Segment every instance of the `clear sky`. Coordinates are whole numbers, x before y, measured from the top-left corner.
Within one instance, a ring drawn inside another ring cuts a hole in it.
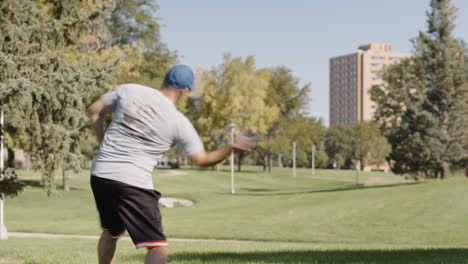
[[[429,9],[430,0],[328,0],[324,1],[314,0],[237,0],[233,1],[221,0],[157,0],[161,8],[156,15],[160,18],[162,39],[171,49],[178,52],[181,62],[196,68],[200,66],[207,69],[222,62],[222,57],[225,52],[229,52],[234,56],[255,56],[258,68],[283,65],[291,69],[294,75],[300,79],[302,84],[311,83],[312,87],[310,107],[312,116],[322,117],[328,127],[328,58],[355,52],[359,45],[374,42],[383,42],[392,44],[394,53],[410,53],[413,45],[409,40],[417,35],[419,30],[425,30],[426,24],[425,12]],[[468,0],[451,0],[459,10],[455,35],[468,41]]]

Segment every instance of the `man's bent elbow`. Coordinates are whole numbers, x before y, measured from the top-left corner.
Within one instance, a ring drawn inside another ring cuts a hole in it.
[[[203,160],[195,159],[190,159],[193,164],[199,167],[204,167],[208,166]]]
[[[196,166],[203,167],[205,167],[211,165],[207,163],[206,153],[203,151],[189,156],[190,161],[196,165]]]

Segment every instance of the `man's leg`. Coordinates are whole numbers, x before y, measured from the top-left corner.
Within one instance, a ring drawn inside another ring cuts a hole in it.
[[[153,248],[148,248],[148,250],[147,254],[145,258],[145,264],[164,264],[166,263],[167,255],[167,248],[165,247],[155,247]]]
[[[116,250],[117,239],[112,238],[112,236],[109,232],[105,231],[103,231],[99,240],[98,247],[98,252],[99,264],[111,264],[115,254]]]

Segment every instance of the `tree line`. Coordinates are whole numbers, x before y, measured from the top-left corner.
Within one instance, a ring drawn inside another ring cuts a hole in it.
[[[251,153],[237,153],[237,164],[240,171],[242,163],[262,165],[266,171],[271,171],[273,166],[292,166],[292,142],[297,143],[296,158],[298,167],[312,167],[312,147],[316,146],[316,166],[320,168],[349,168],[359,163],[363,169],[364,165],[381,165],[391,149],[386,139],[380,133],[378,126],[370,122],[364,122],[351,126],[335,126],[328,129],[323,125],[323,120],[311,116],[309,109],[311,84],[301,85],[299,79],[293,75],[292,71],[284,66],[265,68],[256,68],[254,56],[243,58],[225,54],[222,63],[209,69],[198,69],[196,95],[181,102],[179,107],[194,123],[208,150],[215,149],[229,141],[230,132],[225,128],[230,124],[235,124],[237,128],[245,133],[253,135],[258,141]]]
[[[378,165],[387,162],[395,173],[408,173],[422,177],[446,177],[451,169],[467,166],[467,87],[468,73],[466,44],[453,36],[455,9],[450,0],[432,0],[428,18],[428,29],[413,40],[415,55],[385,70],[383,77],[387,84],[382,87],[373,87],[371,91],[372,98],[378,105],[375,120],[348,126],[324,127],[323,120],[313,117],[309,110],[311,84],[301,85],[299,79],[285,66],[257,68],[254,56],[243,58],[225,54],[220,64],[207,69],[196,69],[197,89],[187,98],[179,102],[178,108],[192,120],[209,151],[228,141],[226,125],[236,124],[236,128],[256,136],[258,143],[249,155],[238,153],[239,170],[243,162],[261,165],[270,172],[273,166],[290,166],[292,159],[292,142],[297,142],[297,166],[311,166],[312,146],[316,146],[315,163],[318,168],[350,168],[354,166]],[[55,191],[54,173],[61,169],[65,188],[69,185],[67,170],[82,168],[85,160],[93,157],[98,144],[87,127],[85,108],[100,95],[122,83],[137,83],[156,88],[160,86],[168,68],[178,62],[178,55],[161,41],[156,0],[5,0],[0,2],[0,109],[5,115],[4,135],[9,152],[15,149],[23,149],[31,156],[33,167],[41,172],[42,183],[50,195]],[[0,183],[1,193],[14,195],[21,185],[12,171],[5,171],[6,176]]]
[[[316,146],[316,166],[326,168],[349,168],[359,166],[361,170],[367,165],[378,166],[386,162],[393,172],[399,174],[408,174],[416,178],[446,178],[453,170],[468,169],[468,50],[465,41],[453,35],[457,10],[451,0],[431,0],[427,18],[427,29],[412,40],[414,47],[414,55],[385,69],[383,75],[386,85],[374,87],[370,90],[371,98],[378,106],[373,120],[349,126],[336,126],[325,128],[322,120],[312,117],[308,111],[310,83],[300,87],[299,82],[288,68],[282,66],[265,69],[256,69],[254,57],[234,58],[229,54],[225,55],[223,63],[208,70],[201,69],[199,73],[201,96],[192,100],[183,108],[186,114],[191,117],[204,138],[214,149],[219,143],[220,130],[232,122],[247,131],[253,132],[261,139],[249,157],[249,163],[261,165],[270,172],[274,161],[279,166],[291,165],[292,142],[297,142],[298,149],[297,160],[299,166],[311,166],[312,146]],[[244,157],[239,153],[238,162],[239,168]]]

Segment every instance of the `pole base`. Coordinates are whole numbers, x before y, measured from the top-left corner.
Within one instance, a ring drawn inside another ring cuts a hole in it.
[[[8,239],[8,233],[6,228],[3,224],[1,227],[0,225],[0,240],[4,240]]]

